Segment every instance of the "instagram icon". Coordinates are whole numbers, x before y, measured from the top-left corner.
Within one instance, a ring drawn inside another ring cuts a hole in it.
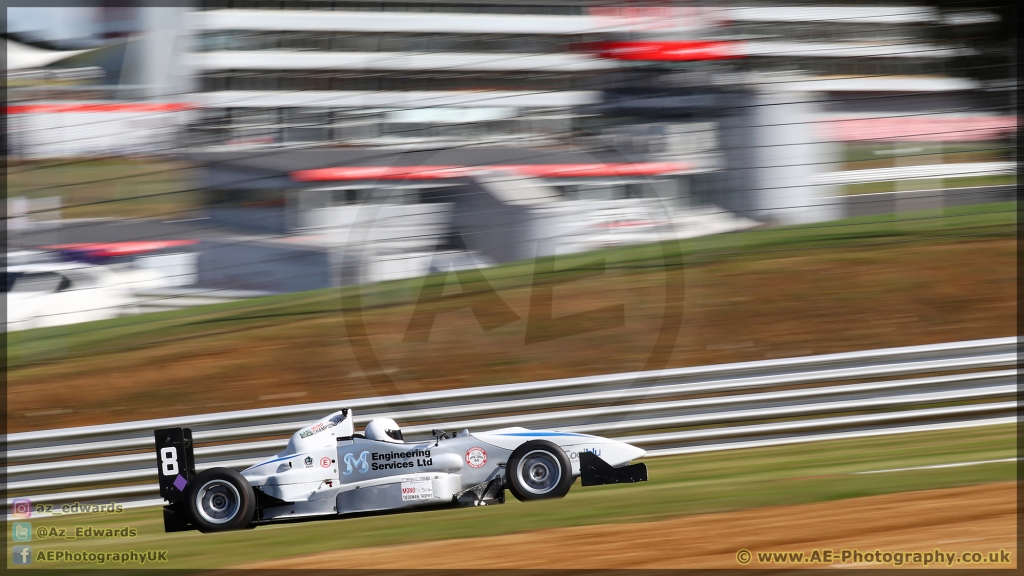
[[[32,513],[32,502],[28,499],[21,498],[12,500],[12,515],[17,518],[30,518]]]

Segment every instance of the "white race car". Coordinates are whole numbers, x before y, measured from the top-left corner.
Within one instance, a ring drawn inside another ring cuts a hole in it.
[[[625,443],[592,435],[515,427],[480,433],[434,431],[433,439],[406,443],[397,424],[389,418],[375,418],[366,425],[365,434],[355,434],[351,410],[343,409],[293,433],[284,452],[239,472],[226,468],[214,468],[195,474],[190,429],[170,428],[155,431],[160,494],[168,503],[164,508],[165,532],[196,530],[210,532],[249,528],[268,523],[336,517],[346,515],[417,509],[426,506],[475,506],[503,503],[505,487],[519,500],[535,500],[564,497],[578,476],[583,486],[647,481],[646,465],[629,463],[645,455],[645,451]]]
[[[11,331],[70,324],[114,318],[126,312],[132,303],[130,293],[123,285],[123,279],[106,267],[74,262],[46,262],[10,266],[4,270],[7,308],[6,330]]]

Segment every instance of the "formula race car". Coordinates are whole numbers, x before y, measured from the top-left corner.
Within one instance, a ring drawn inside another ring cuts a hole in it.
[[[355,433],[351,410],[343,409],[293,434],[284,452],[239,472],[228,468],[214,468],[195,474],[191,430],[179,428],[158,429],[155,433],[160,494],[168,503],[164,508],[165,532],[192,530],[211,532],[250,528],[262,524],[335,517],[345,515],[414,510],[432,506],[477,506],[503,503],[506,488],[520,501],[564,497],[578,476],[583,486],[647,481],[646,464],[629,464],[646,451],[614,440],[583,434],[513,427],[483,433],[434,431],[432,440],[406,443],[399,427],[392,419],[376,418],[367,423],[364,434]]]

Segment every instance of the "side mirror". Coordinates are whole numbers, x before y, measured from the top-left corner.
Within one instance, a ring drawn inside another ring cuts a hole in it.
[[[438,429],[432,429],[432,436],[435,437],[435,447],[438,446],[440,439],[448,439],[445,431]]]

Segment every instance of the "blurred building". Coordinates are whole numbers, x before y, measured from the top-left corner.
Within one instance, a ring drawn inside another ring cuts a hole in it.
[[[863,5],[827,6],[640,6],[588,1],[526,2],[370,2],[334,1],[261,3],[217,0],[203,2],[189,21],[197,51],[189,59],[199,86],[199,117],[189,130],[188,145],[210,151],[221,150],[326,147],[442,150],[451,147],[506,147],[577,150],[620,156],[623,160],[686,160],[692,173],[716,175],[678,179],[672,196],[691,198],[762,220],[798,223],[835,217],[824,199],[836,193],[831,187],[808,184],[837,164],[836,131],[822,137],[820,123],[864,115],[906,116],[906,110],[944,112],[978,105],[977,83],[948,65],[968,49],[935,41],[936,27],[994,17],[981,11],[952,20],[932,7]]]
[[[308,286],[416,275],[439,267],[469,265],[730,230],[760,222],[799,223],[843,217],[836,184],[846,143],[1003,138],[1016,127],[1005,111],[1006,92],[994,95],[963,63],[973,48],[937,33],[952,27],[982,26],[997,17],[984,11],[943,12],[921,5],[688,5],[655,6],[587,0],[276,1],[206,0],[186,9],[120,11],[112,4],[99,13],[111,46],[126,45],[115,84],[51,92],[17,90],[23,128],[11,132],[28,156],[156,152],[165,144],[205,167],[205,208],[214,226],[259,238],[245,248],[231,241],[199,258],[200,277],[231,268],[217,283],[264,282],[260,290],[294,289],[299,274],[268,271],[261,262],[309,262]],[[55,93],[88,106],[69,109]],[[108,130],[88,130],[104,113]],[[313,256],[287,255],[300,248]]]
[[[589,12],[609,22],[630,21],[635,25],[609,33],[596,47],[597,54],[622,64],[608,79],[600,116],[589,120],[603,125],[618,124],[617,132],[647,148],[671,147],[673,140],[705,134],[721,154],[721,168],[692,187],[699,197],[748,217],[782,223],[799,223],[842,217],[833,198],[838,192],[823,175],[839,169],[845,141],[884,139],[895,131],[935,140],[955,140],[964,130],[943,132],[943,121],[952,113],[981,110],[988,116],[992,99],[978,92],[982,86],[954,64],[972,50],[937,40],[936,30],[950,23],[934,8],[922,6],[846,5],[758,5],[742,7],[594,7]],[[974,20],[992,18],[994,14],[974,13]],[[695,124],[680,124],[681,118],[692,118]]]
[[[241,4],[215,1],[204,2],[191,21],[197,53],[190,59],[200,86],[204,117],[194,126],[192,143],[204,146],[325,145],[441,148],[447,146],[554,146],[570,142],[578,119],[577,108],[600,100],[601,74],[617,64],[580,52],[579,46],[603,38],[603,32],[593,27],[582,3],[544,2],[516,6],[497,2],[294,2]]]
[[[25,158],[112,156],[171,153],[180,143],[180,133],[186,124],[192,90],[190,73],[183,67],[182,57],[187,50],[187,34],[182,17],[188,10],[184,8],[138,8],[110,2],[93,9],[92,37],[81,50],[60,50],[45,43],[27,43],[18,38],[7,38],[7,64],[8,136],[11,155]],[[82,23],[83,30],[89,29],[89,23]]]
[[[189,60],[199,84],[200,117],[190,126],[188,141],[196,159],[207,166],[210,215],[222,223],[255,232],[295,235],[287,245],[275,237],[262,242],[265,254],[250,257],[253,266],[235,272],[266,278],[261,265],[282,249],[322,251],[337,271],[333,282],[367,281],[423,274],[437,268],[499,262],[674,237],[673,220],[689,195],[685,180],[694,173],[715,168],[706,158],[675,156],[675,162],[662,162],[660,153],[605,147],[585,133],[583,117],[602,101],[603,75],[619,66],[586,50],[605,37],[581,3],[551,2],[511,5],[494,2],[458,3],[286,3],[272,5],[207,2],[189,20],[197,50]]]

